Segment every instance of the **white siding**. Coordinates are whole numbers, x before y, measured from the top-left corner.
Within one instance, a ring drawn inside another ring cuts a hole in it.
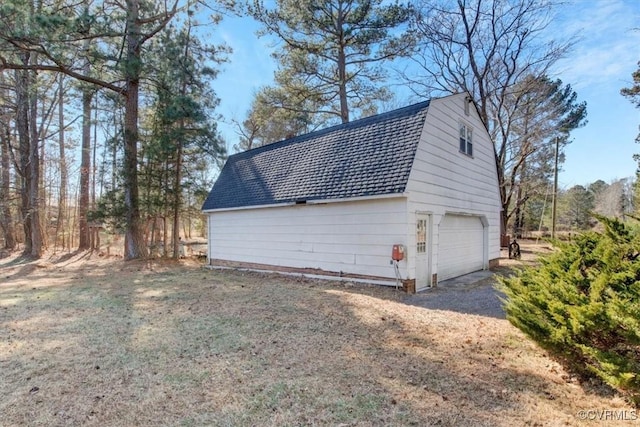
[[[501,207],[495,159],[492,143],[487,132],[474,107],[469,108],[469,115],[465,114],[464,106],[466,94],[459,94],[431,101],[426,120],[407,188],[409,199],[409,212],[427,212],[433,215],[431,248],[432,264],[432,273],[438,273],[439,224],[446,213],[473,215],[482,218],[488,228],[487,237],[488,246],[484,268],[488,268],[488,261],[499,258],[500,211]],[[459,152],[459,123],[465,123],[473,129],[473,157]],[[409,276],[415,275],[415,265],[409,265]],[[415,215],[410,215],[410,228],[415,227]]]
[[[404,197],[389,199],[378,199],[367,201],[313,204],[213,212],[209,214],[209,258],[299,268],[318,268],[328,271],[394,278],[394,270],[390,263],[392,244],[407,244],[407,203]],[[406,260],[401,263],[402,275],[406,278]]]

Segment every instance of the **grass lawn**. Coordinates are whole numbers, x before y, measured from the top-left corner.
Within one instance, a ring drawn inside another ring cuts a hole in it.
[[[402,303],[408,296],[391,288],[323,282],[252,273],[209,271],[194,263],[161,263],[128,262],[87,256],[26,262],[13,258],[0,259],[0,426],[136,426],[295,426],[302,425],[369,426],[442,425],[446,426],[599,425],[597,421],[582,421],[579,411],[592,411],[588,417],[602,416],[602,411],[626,411],[627,420],[633,413],[623,400],[597,386],[579,383],[506,320],[412,306]]]

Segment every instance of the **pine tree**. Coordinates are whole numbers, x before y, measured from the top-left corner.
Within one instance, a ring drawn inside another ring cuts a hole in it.
[[[302,100],[310,100],[314,111],[303,111],[312,114],[329,114],[340,119],[342,123],[349,122],[354,111],[370,110],[373,103],[390,98],[390,94],[381,84],[387,75],[380,65],[406,53],[411,45],[411,39],[405,35],[398,35],[398,29],[410,20],[412,9],[407,5],[379,0],[278,0],[274,8],[267,8],[262,1],[256,0],[250,11],[253,17],[264,25],[264,33],[274,35],[283,42],[274,55],[280,66],[276,74],[276,90],[271,103],[282,108],[301,112],[300,107],[309,107]]]
[[[177,258],[179,254],[180,215],[183,208],[183,184],[193,161],[194,150],[198,152],[197,156],[215,161],[224,156],[225,148],[217,132],[213,112],[219,101],[207,84],[218,72],[210,66],[225,61],[226,47],[205,44],[194,35],[195,26],[189,16],[184,26],[179,30],[170,26],[158,36],[151,53],[156,59],[153,74],[155,101],[153,107],[153,128],[145,145],[146,157],[143,172],[148,174],[142,185],[147,192],[145,196],[149,210],[154,209],[156,214],[164,218],[164,245],[167,249],[167,220],[171,218],[173,257]]]
[[[525,268],[514,277],[502,279],[499,287],[506,294],[505,305],[508,320],[553,353],[562,359],[574,370],[583,374],[596,376],[612,386],[628,394],[636,403],[640,405],[640,230],[626,225],[618,220],[598,217],[605,229],[604,233],[589,232],[579,236],[570,243],[558,243],[558,250],[543,258],[540,266]]]
[[[632,87],[621,89],[621,94],[626,97],[638,108],[640,108],[640,62],[638,62],[638,70],[632,73],[633,83]]]

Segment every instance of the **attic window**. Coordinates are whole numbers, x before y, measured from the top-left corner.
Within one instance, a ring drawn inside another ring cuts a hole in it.
[[[472,130],[473,129],[465,124],[460,124],[459,141],[459,148],[461,152],[469,156],[473,155]]]

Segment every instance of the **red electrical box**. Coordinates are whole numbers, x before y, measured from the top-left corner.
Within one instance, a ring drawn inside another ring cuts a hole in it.
[[[393,245],[392,252],[392,260],[395,261],[400,261],[404,259],[404,255],[405,251],[404,246],[399,244],[395,244],[397,245]]]

